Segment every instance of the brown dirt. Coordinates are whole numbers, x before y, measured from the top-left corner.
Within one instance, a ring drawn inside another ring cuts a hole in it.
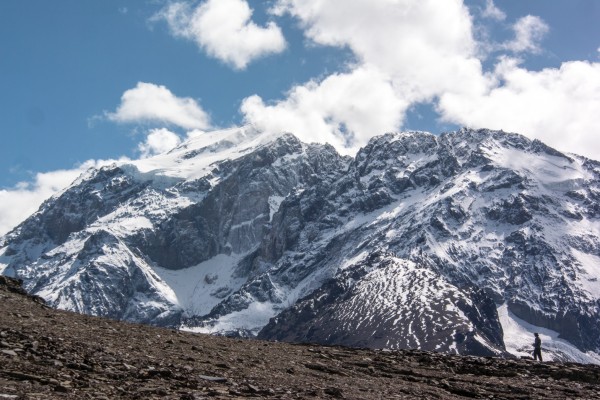
[[[26,295],[13,280],[0,276],[0,399],[229,399],[242,398],[303,399],[334,398],[359,399],[452,399],[475,398],[500,399],[600,399],[600,366],[566,363],[536,363],[532,361],[457,356],[417,351],[392,352],[313,345],[301,345],[223,338],[132,324],[55,310],[44,305],[40,300]]]

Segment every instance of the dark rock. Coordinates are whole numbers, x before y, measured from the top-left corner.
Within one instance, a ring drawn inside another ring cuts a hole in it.
[[[343,393],[344,392],[340,389],[335,387],[328,387],[324,389],[324,393],[331,396],[338,398],[344,398]]]

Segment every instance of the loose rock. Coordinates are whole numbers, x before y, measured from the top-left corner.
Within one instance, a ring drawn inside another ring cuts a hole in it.
[[[234,339],[194,334],[85,316],[42,307],[32,299],[16,290],[6,290],[0,282],[0,295],[5,296],[0,303],[0,399],[150,399],[181,400],[263,398],[284,399],[380,399],[397,398],[446,399],[487,398],[510,399],[514,398],[547,400],[571,398],[593,399],[600,398],[600,366],[565,363],[538,363],[528,360],[470,357],[413,351],[380,351],[335,347],[297,345]]]

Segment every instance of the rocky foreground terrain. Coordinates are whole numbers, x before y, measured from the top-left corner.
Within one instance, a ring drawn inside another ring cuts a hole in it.
[[[0,399],[220,399],[243,398],[302,399],[321,398],[374,399],[455,399],[470,398],[503,399],[600,399],[600,366],[485,357],[461,356],[410,350],[392,352],[312,345],[299,345],[209,336],[122,322],[51,309],[36,297],[28,296],[15,280],[0,276]]]

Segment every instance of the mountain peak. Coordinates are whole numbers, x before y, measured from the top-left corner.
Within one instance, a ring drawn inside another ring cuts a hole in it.
[[[501,131],[463,129],[438,136],[423,132],[394,132],[372,138],[352,159],[340,156],[330,145],[305,144],[290,134],[271,134],[244,127],[194,136],[166,154],[93,171],[44,206],[6,238],[0,253],[0,272],[23,279],[26,287],[58,306],[74,310],[210,333],[301,340],[317,340],[332,344],[397,348],[415,347],[457,353],[526,355],[530,332],[543,333],[549,359],[600,362],[600,328],[599,239],[600,169],[596,163],[578,156],[566,156],[534,140]]]

